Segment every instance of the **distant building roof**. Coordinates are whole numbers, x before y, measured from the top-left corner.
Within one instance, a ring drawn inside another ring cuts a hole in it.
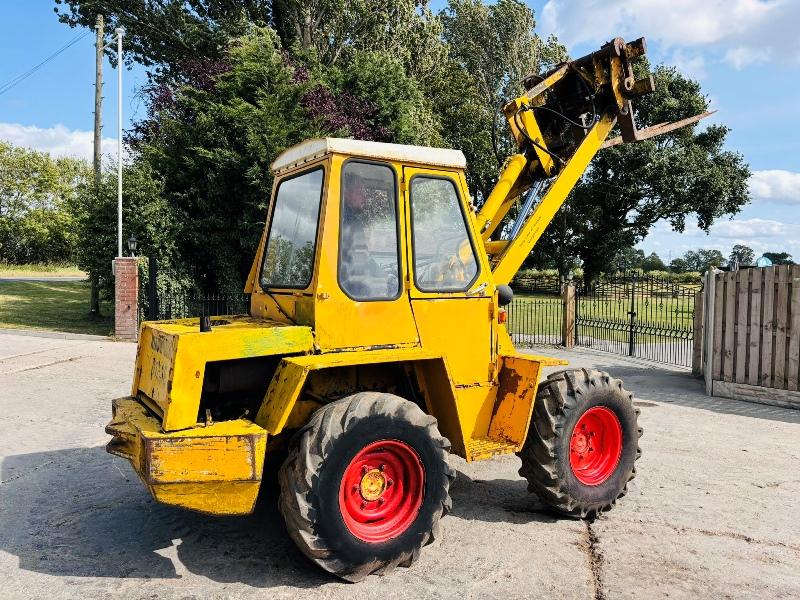
[[[462,169],[466,167],[466,158],[460,150],[436,148],[339,138],[318,138],[304,141],[282,152],[271,165],[272,171],[276,173],[310,161],[330,153],[337,153],[370,158]]]

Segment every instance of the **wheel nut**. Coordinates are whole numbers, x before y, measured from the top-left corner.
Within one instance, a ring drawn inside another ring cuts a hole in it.
[[[382,473],[385,469],[385,464],[380,464],[378,468]]]
[[[385,499],[382,497],[378,499],[378,501],[379,505],[383,505],[385,503]]]
[[[360,507],[361,505],[361,509],[365,509],[367,505],[366,501],[362,501]]]
[[[352,487],[353,494],[354,493],[359,491],[359,485],[355,484]]]
[[[362,474],[366,474],[369,471],[369,467],[367,465],[363,465],[361,469],[362,473]]]
[[[393,480],[391,479],[387,479],[386,484],[387,488],[388,487],[393,485]]]

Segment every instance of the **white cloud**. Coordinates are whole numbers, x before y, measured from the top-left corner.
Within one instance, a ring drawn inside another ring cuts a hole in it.
[[[555,33],[569,46],[580,43],[599,44],[607,40],[610,35],[619,35],[629,38],[644,36],[669,48],[695,48],[712,47],[720,53],[720,57],[739,69],[751,64],[772,60],[800,63],[800,39],[795,30],[800,18],[800,2],[795,0],[682,0],[549,0],[542,9],[540,23],[545,33]]]
[[[753,200],[789,204],[800,205],[800,173],[783,170],[761,170],[753,172],[749,181],[749,189]]]
[[[93,131],[71,130],[60,124],[50,128],[42,128],[35,126],[28,126],[15,123],[0,123],[0,139],[18,146],[26,147],[45,152],[57,157],[76,157],[91,161],[93,153]],[[116,138],[102,138],[101,146],[103,154],[115,152],[116,148]]]
[[[712,225],[710,233],[712,237],[732,238],[736,238],[740,240],[750,240],[754,238],[768,238],[785,236],[788,232],[787,225],[778,221],[756,218],[745,219],[725,221],[719,222]]]

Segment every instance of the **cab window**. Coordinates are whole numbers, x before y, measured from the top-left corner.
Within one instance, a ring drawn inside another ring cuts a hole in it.
[[[342,189],[340,211],[340,241],[338,275],[340,287],[350,298],[360,301],[387,300],[397,298],[400,293],[400,272],[396,182],[394,170],[389,165],[350,160],[342,167]]]
[[[260,282],[262,287],[289,288],[304,289],[310,284],[313,270],[317,232],[324,172],[322,168],[318,168],[280,182],[276,195],[271,225],[262,267]]]
[[[412,178],[410,186],[410,195],[414,265],[414,277],[417,288],[422,291],[435,292],[447,292],[464,291],[472,284],[478,273],[478,265],[468,232],[455,184],[451,179],[418,175]]]

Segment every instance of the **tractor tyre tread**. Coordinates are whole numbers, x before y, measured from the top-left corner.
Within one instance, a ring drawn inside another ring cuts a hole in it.
[[[638,442],[644,431],[638,425],[639,409],[633,405],[633,395],[625,390],[621,380],[611,377],[607,372],[591,369],[561,370],[550,375],[540,384],[527,437],[524,446],[517,454],[521,460],[520,475],[527,479],[529,491],[534,493],[545,503],[558,512],[568,516],[583,518],[592,518],[612,508],[618,499],[626,495],[628,483],[636,476],[635,462],[642,455]],[[580,486],[569,480],[566,471],[569,467],[569,442],[563,438],[572,434],[564,428],[570,426],[570,416],[599,396],[609,399],[620,406],[625,407],[631,420],[632,435],[629,442],[635,445],[635,451],[623,449],[621,482],[603,498],[583,496],[580,492]]]
[[[315,412],[307,423],[294,436],[289,445],[288,455],[279,472],[280,491],[279,508],[285,520],[289,536],[306,556],[326,570],[345,580],[356,582],[373,573],[384,574],[390,572],[397,566],[408,567],[418,559],[422,547],[431,543],[438,536],[440,519],[450,511],[452,503],[449,493],[449,485],[455,478],[455,472],[447,461],[451,443],[439,433],[435,417],[425,413],[415,404],[392,394],[376,392],[360,392],[346,398],[329,403]],[[324,459],[353,425],[371,417],[386,417],[403,421],[426,432],[437,458],[441,463],[443,477],[438,483],[441,500],[432,512],[429,522],[420,525],[424,532],[415,545],[388,559],[375,558],[365,563],[352,560],[335,552],[330,542],[315,526],[317,515],[312,499]]]

